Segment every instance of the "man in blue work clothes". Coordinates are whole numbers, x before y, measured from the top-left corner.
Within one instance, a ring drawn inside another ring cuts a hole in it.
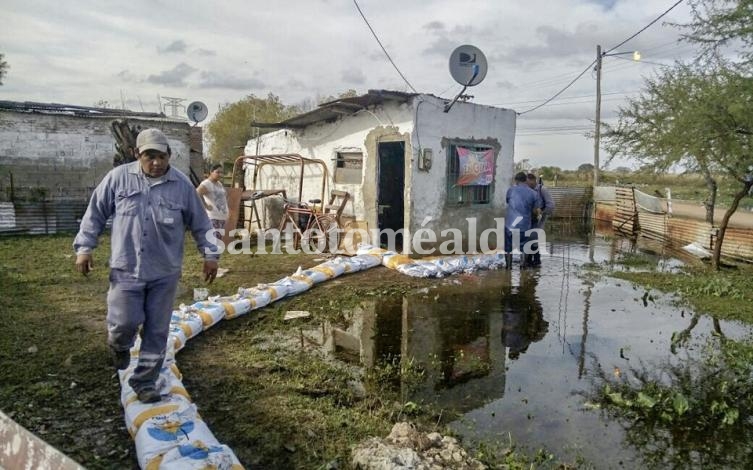
[[[539,209],[541,205],[536,194],[527,184],[527,177],[525,172],[519,172],[514,176],[515,185],[509,188],[506,195],[507,209],[505,219],[505,251],[506,269],[512,269],[512,253],[516,249],[522,252],[526,242],[526,232],[531,229],[534,210]],[[527,256],[521,254],[521,267],[527,267]]]
[[[126,369],[130,361],[129,349],[133,346],[139,326],[143,327],[138,363],[129,381],[139,400],[146,403],[157,402],[162,398],[155,384],[164,359],[174,298],[181,273],[185,232],[187,226],[204,258],[203,270],[206,281],[212,282],[216,276],[218,256],[216,246],[208,241],[207,234],[213,229],[194,187],[186,176],[169,165],[171,150],[166,137],[159,129],[145,129],[137,137],[138,160],[118,167],[110,171],[94,191],[73,245],[77,255],[75,268],[86,276],[93,268],[92,250],[97,246],[99,235],[104,231],[107,220],[112,216],[111,248],[107,322],[109,344],[116,369]]]
[[[541,246],[545,241],[542,236],[544,232],[545,223],[548,217],[552,215],[555,208],[555,203],[550,193],[543,185],[542,179],[537,179],[536,175],[532,173],[527,173],[527,185],[536,192],[538,200],[541,210],[540,215],[532,220],[532,229],[541,229],[541,231],[534,234],[531,236],[537,239],[537,243],[532,246],[533,253],[529,254],[529,264],[533,267],[537,267],[541,266]]]

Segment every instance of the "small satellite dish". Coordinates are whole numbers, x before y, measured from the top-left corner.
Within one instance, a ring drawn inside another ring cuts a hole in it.
[[[208,109],[206,105],[202,102],[198,101],[194,101],[187,106],[187,116],[189,120],[197,123],[202,121],[207,118],[208,113]]]
[[[476,47],[471,45],[463,45],[456,48],[452,53],[449,60],[449,67],[450,73],[454,80],[464,86],[474,86],[482,82],[486,75],[488,67],[486,58],[482,51]]]

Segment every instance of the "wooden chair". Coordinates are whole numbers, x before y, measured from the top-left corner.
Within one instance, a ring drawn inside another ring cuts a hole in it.
[[[323,211],[324,213],[333,215],[338,226],[338,227],[342,228],[342,224],[340,218],[351,195],[347,191],[333,190],[330,193],[330,198],[328,204],[324,206]]]

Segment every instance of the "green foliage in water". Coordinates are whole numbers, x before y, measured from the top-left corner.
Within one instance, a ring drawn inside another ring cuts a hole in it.
[[[636,448],[642,456],[646,466],[660,468],[719,468],[724,467],[749,468],[753,462],[753,393],[753,376],[750,365],[753,361],[753,344],[751,340],[740,342],[721,337],[709,339],[703,348],[702,359],[687,359],[679,363],[669,362],[650,369],[646,365],[632,369],[627,374],[613,374],[599,369],[593,390],[588,398],[611,417],[620,421],[626,431],[626,443]]]

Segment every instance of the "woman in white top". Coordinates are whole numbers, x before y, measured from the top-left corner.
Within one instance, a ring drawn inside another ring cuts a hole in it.
[[[223,168],[221,164],[216,164],[211,167],[209,175],[196,189],[203,203],[209,218],[215,231],[215,235],[219,240],[223,240],[225,224],[229,213],[225,189],[221,181],[223,173]]]

